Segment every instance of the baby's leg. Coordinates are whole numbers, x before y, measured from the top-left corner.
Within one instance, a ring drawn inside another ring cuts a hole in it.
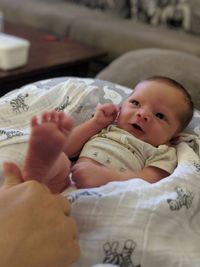
[[[67,141],[67,136],[70,132],[72,128],[73,123],[71,118],[66,116],[63,112],[52,111],[43,113],[41,123],[39,123],[36,117],[33,117],[31,121],[31,135],[29,143],[27,155],[25,159],[23,171],[23,176],[24,180],[34,179],[44,183],[48,185],[52,192],[60,192],[69,185],[68,173],[69,173],[71,163],[68,158],[63,152],[63,150]]]

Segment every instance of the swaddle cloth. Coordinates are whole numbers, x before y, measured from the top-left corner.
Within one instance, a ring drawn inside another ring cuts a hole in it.
[[[73,264],[73,267],[87,267],[97,264],[102,267],[107,264],[111,264],[122,267],[153,267],[157,266],[168,267],[176,266],[185,267],[200,267],[200,230],[199,226],[200,218],[200,159],[199,148],[200,140],[198,136],[193,135],[183,134],[180,139],[176,147],[178,159],[178,166],[172,174],[164,179],[154,184],[150,184],[141,179],[134,179],[123,182],[112,182],[98,188],[76,190],[70,193],[63,193],[72,203],[72,214],[78,222],[80,234],[81,256],[78,262]]]

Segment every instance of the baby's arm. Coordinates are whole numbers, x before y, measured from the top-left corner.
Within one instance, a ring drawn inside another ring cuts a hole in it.
[[[138,171],[128,171],[121,172],[112,168],[98,164],[89,162],[79,162],[73,166],[71,170],[72,172],[72,178],[78,188],[84,188],[97,187],[109,183],[107,182],[116,181],[124,181],[136,178],[140,178],[150,183],[154,183],[169,175],[169,173],[163,170],[156,167],[151,166],[147,167],[142,170]]]
[[[116,105],[107,103],[109,104],[98,105],[96,109],[96,111],[93,117],[87,121],[74,128],[68,138],[68,141],[64,151],[68,156],[69,157],[73,157],[77,155],[80,151],[85,143],[94,135],[101,131],[104,128],[113,122],[116,118],[118,113],[118,109]]]
[[[132,175],[132,178],[140,178],[150,183],[155,183],[171,174],[166,171],[157,167],[151,166],[149,166],[139,171],[133,171],[135,172],[130,171],[126,171],[124,174],[124,177],[130,177],[129,179],[131,179],[131,175]]]

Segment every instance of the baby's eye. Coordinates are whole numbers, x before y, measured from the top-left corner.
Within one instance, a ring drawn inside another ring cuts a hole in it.
[[[132,105],[136,107],[139,106],[140,103],[136,100],[131,100],[131,103],[134,104]]]
[[[164,120],[166,118],[164,114],[159,112],[157,114],[156,112],[156,117],[157,117],[162,120]]]

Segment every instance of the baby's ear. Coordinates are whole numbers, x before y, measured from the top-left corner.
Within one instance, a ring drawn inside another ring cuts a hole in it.
[[[117,110],[118,108],[117,113],[117,115],[115,119],[115,123],[116,123],[119,117],[121,109],[121,106],[118,106]]]

